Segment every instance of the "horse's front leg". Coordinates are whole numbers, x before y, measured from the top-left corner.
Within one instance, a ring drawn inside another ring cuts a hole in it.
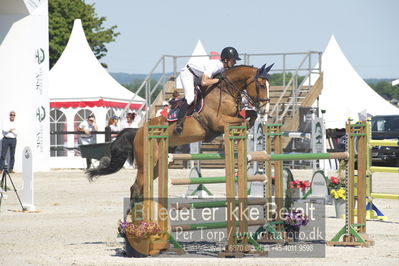
[[[133,185],[131,186],[130,191],[131,192],[130,196],[130,200],[136,200],[140,201],[143,199],[144,191],[144,179],[146,178],[144,175],[144,164],[139,163],[138,166],[137,174],[136,179]],[[157,144],[154,150],[153,164],[154,166],[152,170],[153,178],[154,181],[158,176],[159,153],[158,149],[158,145]]]
[[[142,185],[135,182],[130,188],[130,199],[133,204],[135,202],[133,201],[140,199],[141,196],[142,198],[143,192],[143,187]]]
[[[132,221],[141,220],[143,217],[142,207],[143,197],[143,187],[144,189],[143,182],[143,173],[142,169],[138,169],[136,180],[132,186],[130,188],[130,218]]]
[[[138,174],[137,172],[136,180],[132,186],[130,188],[130,201],[132,206],[133,206],[135,202],[141,201],[143,197],[144,188],[143,179],[143,171],[142,169],[138,169]]]

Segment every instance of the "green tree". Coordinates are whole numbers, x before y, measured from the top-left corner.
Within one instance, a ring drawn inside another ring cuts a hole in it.
[[[89,44],[94,54],[99,60],[106,55],[107,51],[105,44],[115,41],[115,39],[120,33],[115,31],[117,27],[116,25],[106,29],[103,24],[106,19],[105,17],[98,17],[95,12],[94,4],[91,5],[87,4],[82,0],[49,0],[49,31],[50,53],[50,69],[55,64],[65,48],[70,36],[72,29],[74,19],[81,19],[84,30]],[[105,63],[102,63],[104,67],[108,67]]]
[[[275,73],[270,76],[269,82],[271,86],[283,86],[284,82],[283,83],[284,79],[283,73]],[[291,79],[293,75],[291,72],[287,72],[285,76],[285,85],[287,85]],[[298,76],[297,82],[299,86],[305,77],[303,76]]]
[[[377,93],[383,97],[388,100],[392,100],[394,98],[399,98],[399,88],[397,87],[393,87],[390,82],[382,81],[380,81],[376,83],[369,83],[369,86],[374,89]]]

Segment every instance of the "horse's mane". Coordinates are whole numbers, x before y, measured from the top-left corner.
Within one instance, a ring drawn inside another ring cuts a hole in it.
[[[235,70],[241,68],[257,68],[251,65],[236,65],[232,67],[231,67],[220,73],[216,74],[213,78],[219,78],[219,79],[223,76],[229,73],[230,71]],[[219,86],[220,83],[216,83],[212,85],[204,92],[204,97],[208,95],[212,90]]]
[[[230,71],[230,70],[243,67],[252,68],[256,68],[252,65],[236,65],[234,66],[229,68],[225,71]]]
[[[236,70],[238,68],[256,68],[252,65],[236,65],[234,66],[229,68],[222,72],[217,74],[217,75],[214,76],[214,78],[218,78],[222,75],[227,74],[231,71]]]

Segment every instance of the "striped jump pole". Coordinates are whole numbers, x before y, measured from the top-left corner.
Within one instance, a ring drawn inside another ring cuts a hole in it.
[[[214,222],[210,223],[205,223],[193,224],[177,225],[173,225],[171,228],[173,233],[174,232],[185,231],[202,230],[213,229],[224,228],[228,227],[228,222]],[[263,219],[258,219],[260,220],[248,220],[247,222],[248,226],[254,226],[258,225],[260,226],[265,224],[267,220]],[[240,221],[236,221],[235,227],[242,225]],[[248,231],[244,232],[248,234]]]
[[[297,132],[293,132],[287,131],[289,132],[280,132],[283,134],[281,135],[285,137],[296,138],[305,138],[309,139],[311,138],[311,134],[309,133]]]
[[[294,160],[305,160],[328,159],[347,159],[349,155],[347,152],[318,153],[309,153],[287,154],[271,154],[265,151],[258,151],[254,152],[249,152],[247,156],[247,161],[271,161]],[[213,154],[169,154],[169,161],[180,160],[216,160],[225,159],[225,154],[221,153],[217,153]],[[234,157],[237,157],[237,154],[234,154]]]
[[[201,184],[209,184],[226,183],[226,178],[227,177],[224,176],[220,177],[212,177],[192,178],[175,178],[171,179],[171,183],[174,185],[180,185]],[[267,179],[265,175],[254,175],[252,176],[248,176],[247,179],[250,182],[258,181],[263,182]],[[236,176],[234,177],[236,183],[238,181],[238,177]]]
[[[258,151],[256,152],[252,152],[248,154],[248,161],[268,161],[299,160],[305,160],[328,159],[348,159],[349,155],[347,152],[343,152],[321,153],[308,153],[286,154],[270,154],[264,151]]]
[[[193,209],[214,208],[222,208],[227,206],[227,204],[225,200],[220,200],[222,201],[212,201],[198,202],[184,203],[180,203],[172,204],[172,208],[177,210],[188,209]],[[255,199],[248,199],[248,205],[254,206],[257,205],[264,205],[266,204],[266,200],[261,198],[257,198]],[[235,203],[237,207],[239,203],[237,199]]]
[[[383,146],[398,147],[399,145],[399,140],[370,140],[369,143],[371,146]]]
[[[225,159],[225,154],[223,153],[211,153],[207,154],[200,153],[196,154],[169,154],[169,161],[180,160],[218,160]]]
[[[380,193],[376,193],[372,192],[371,195],[372,198],[384,199],[388,199],[399,200],[399,195],[397,194],[392,194]]]
[[[370,166],[370,171],[374,173],[376,172],[393,173],[399,173],[399,167],[382,167],[372,166],[371,168]]]

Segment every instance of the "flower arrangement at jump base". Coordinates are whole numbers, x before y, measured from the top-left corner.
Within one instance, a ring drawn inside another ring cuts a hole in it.
[[[125,221],[123,222],[119,220],[118,227],[118,231],[120,236],[124,237],[127,242],[126,245],[126,252],[128,256],[141,257],[147,256],[150,252],[150,248],[151,240],[158,238],[161,231],[160,227],[157,223],[141,221],[139,222],[129,222]],[[131,248],[128,248],[127,244],[129,244]],[[134,250],[129,251],[132,247]],[[129,253],[133,253],[130,256]]]
[[[334,202],[334,204],[336,212],[336,217],[338,218],[342,218],[345,213],[346,188],[346,186],[345,179],[341,177],[337,177],[331,176],[329,179],[328,186],[330,194]]]
[[[337,199],[341,199],[345,200],[346,198],[345,191],[346,193],[345,186],[345,180],[342,178],[332,176],[329,178],[328,189],[329,187],[330,194],[333,198]]]
[[[283,218],[285,226],[286,225],[294,226],[295,227],[299,228],[300,226],[304,226],[308,224],[309,220],[308,216],[305,214],[304,214],[302,209],[292,209],[291,211],[284,213]]]
[[[332,189],[330,192],[331,196],[336,199],[341,199],[346,200],[346,190],[344,188],[340,188],[339,190]]]
[[[295,181],[289,181],[288,185],[291,190],[289,192],[289,197],[294,200],[301,199],[307,188],[308,189],[310,186],[310,182],[308,181],[293,180]]]
[[[159,225],[156,223],[142,221],[138,223],[127,222],[125,221],[123,222],[119,221],[119,223],[118,230],[121,236],[131,237],[138,238],[147,238],[153,235],[159,234],[161,231]]]
[[[310,183],[309,181],[305,181],[296,180],[289,182],[290,188],[293,189],[302,189],[300,190],[305,191],[306,188],[310,187]]]
[[[305,226],[307,225],[309,221],[309,217],[305,214],[304,215],[303,209],[292,209],[288,212],[283,213],[283,218],[284,226],[285,230],[288,235],[288,237],[293,239],[294,241],[299,238],[298,237],[300,229],[301,226]]]

